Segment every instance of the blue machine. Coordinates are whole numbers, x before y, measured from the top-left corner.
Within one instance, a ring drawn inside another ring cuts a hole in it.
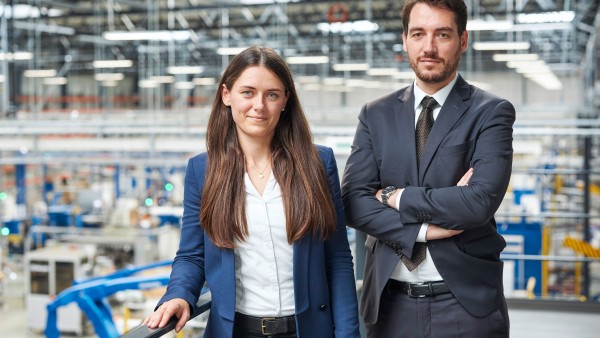
[[[105,298],[119,291],[132,289],[145,290],[168,285],[169,275],[153,276],[130,276],[138,272],[162,266],[170,265],[173,261],[163,261],[138,267],[124,269],[105,276],[95,277],[84,280],[74,281],[72,286],[62,291],[52,302],[47,305],[47,321],[45,333],[47,338],[60,338],[60,333],[57,326],[57,311],[59,307],[64,306],[75,301],[91,322],[98,337],[103,338],[112,338],[120,336],[113,322],[109,304]]]

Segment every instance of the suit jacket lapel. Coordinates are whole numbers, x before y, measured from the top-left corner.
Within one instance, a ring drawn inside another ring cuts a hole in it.
[[[400,104],[394,105],[394,112],[397,134],[398,138],[396,144],[400,145],[397,148],[400,155],[401,162],[404,167],[399,169],[399,173],[405,173],[407,180],[416,184],[418,178],[417,174],[416,159],[415,127],[414,98],[414,92],[412,84],[405,89],[398,97]]]
[[[421,164],[422,169],[419,173],[419,185],[423,183],[424,175],[442,141],[457,122],[469,107],[470,92],[471,90],[470,85],[459,76],[454,86],[451,91],[435,121],[427,141]]]

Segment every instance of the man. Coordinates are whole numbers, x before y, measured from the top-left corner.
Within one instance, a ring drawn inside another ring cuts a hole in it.
[[[419,337],[508,337],[509,322],[502,284],[503,263],[498,258],[506,243],[497,232],[493,216],[500,204],[508,186],[512,162],[512,136],[515,111],[511,103],[468,84],[457,72],[459,62],[468,45],[468,34],[466,30],[467,10],[462,0],[407,0],[402,13],[404,29],[403,46],[417,78],[413,84],[394,93],[368,103],[362,108],[355,137],[344,175],[342,190],[348,225],[367,234],[365,272],[361,303],[361,311],[370,338]]]

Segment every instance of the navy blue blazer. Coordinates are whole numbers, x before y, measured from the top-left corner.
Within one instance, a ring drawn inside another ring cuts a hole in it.
[[[502,201],[508,186],[512,167],[512,127],[515,120],[515,109],[511,103],[469,84],[460,75],[444,103],[431,131],[421,161],[421,170],[417,171],[416,160],[414,94],[412,85],[368,103],[362,108],[351,154],[347,161],[342,188],[348,225],[369,234],[366,241],[365,274],[361,299],[361,313],[367,323],[376,323],[381,294],[402,253],[410,257],[422,222],[435,224],[447,229],[464,230],[460,235],[428,242],[428,248],[437,269],[459,302],[474,316],[483,317],[499,309],[504,301],[502,281],[503,264],[498,257],[507,243],[497,232],[494,214]],[[390,185],[405,188],[401,198],[399,211],[381,204],[374,196],[377,190]],[[468,186],[455,186],[470,167],[475,169]]]
[[[337,216],[337,224],[335,234],[326,241],[318,240],[309,234],[293,244],[293,273],[297,334],[298,338],[327,337],[359,337],[357,300],[352,257],[348,242],[337,167],[332,149],[321,146],[317,146],[326,170],[329,185],[335,205]],[[166,293],[160,300],[159,304],[174,298],[183,298],[190,304],[195,304],[206,281],[211,292],[212,303],[204,337],[232,337],[236,298],[234,256],[233,250],[219,248],[214,245],[204,232],[199,221],[201,201],[207,161],[207,152],[194,157],[189,160],[185,179],[184,206],[180,245],[172,266],[172,271]]]

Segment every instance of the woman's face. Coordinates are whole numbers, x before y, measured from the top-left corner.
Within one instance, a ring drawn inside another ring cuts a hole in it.
[[[240,141],[250,140],[270,143],[282,111],[285,107],[288,97],[282,82],[276,75],[266,68],[262,66],[251,66],[244,70],[230,89],[223,85],[222,92],[222,99],[224,104],[231,107],[232,116],[235,123]]]

